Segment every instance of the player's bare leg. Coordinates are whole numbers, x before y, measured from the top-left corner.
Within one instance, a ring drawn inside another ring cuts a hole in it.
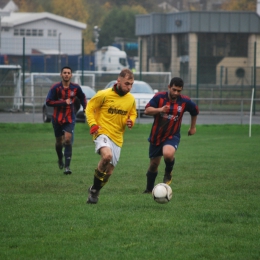
[[[112,152],[110,148],[108,147],[102,147],[100,150],[101,159],[99,161],[97,169],[95,169],[93,185],[88,189],[89,196],[88,197],[87,203],[90,204],[96,204],[98,201],[98,197],[101,189],[108,181],[108,180],[112,174],[113,170],[114,170],[114,166],[110,163],[112,159]]]

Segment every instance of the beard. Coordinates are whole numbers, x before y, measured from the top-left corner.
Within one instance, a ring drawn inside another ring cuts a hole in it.
[[[176,100],[177,98],[177,96],[175,95],[171,95],[169,92],[169,96],[171,100]]]

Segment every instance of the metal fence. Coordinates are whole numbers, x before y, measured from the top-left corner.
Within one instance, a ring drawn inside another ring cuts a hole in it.
[[[201,111],[249,111],[252,90],[254,87],[254,114],[260,111],[259,101],[260,97],[260,67],[256,66],[260,64],[260,54],[255,43],[251,40],[246,46],[247,50],[242,50],[236,53],[227,46],[221,45],[216,49],[212,48],[211,43],[206,41],[200,44],[200,49],[196,53],[197,43],[188,48],[196,51],[190,53],[189,57],[185,57],[185,51],[178,56],[176,62],[175,71],[165,70],[166,66],[156,66],[162,70],[153,72],[138,71],[138,65],[135,74],[135,79],[145,81],[151,85],[153,89],[160,91],[167,90],[167,86],[172,76],[179,76],[183,77],[185,83],[183,94],[190,96],[193,100],[198,102]],[[30,40],[30,46],[26,45],[27,40],[18,42],[13,38],[1,39],[2,47],[2,52],[0,56],[0,111],[4,111],[14,109],[23,110],[40,109],[52,84],[60,80],[59,73],[59,68],[63,66],[68,65],[72,67],[75,76],[72,80],[83,85],[88,85],[92,87],[97,91],[105,87],[108,82],[116,79],[118,73],[110,73],[102,71],[94,71],[94,62],[93,55],[85,55],[82,42],[78,41],[62,41],[58,54],[52,54],[51,49],[58,46],[58,42],[53,41],[49,43]],[[198,55],[197,63],[191,63],[195,58]],[[44,50],[43,54],[34,50]],[[3,68],[7,65],[14,68]],[[77,53],[75,53],[75,46],[77,46]],[[9,50],[5,54],[3,50]],[[183,50],[175,50],[178,52]]]

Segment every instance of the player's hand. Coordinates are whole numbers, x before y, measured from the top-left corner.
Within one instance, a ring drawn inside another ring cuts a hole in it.
[[[90,134],[92,135],[97,133],[99,128],[99,126],[97,125],[92,125],[90,129]]]
[[[130,118],[129,116],[126,123],[128,128],[131,129],[133,125],[133,122]]]
[[[188,136],[193,135],[196,133],[196,128],[194,127],[195,128],[190,128],[188,132]]]
[[[71,104],[71,99],[69,98],[67,99],[66,100],[66,104],[69,105]]]
[[[163,110],[160,112],[168,113],[170,108],[170,106],[166,105],[161,108]]]

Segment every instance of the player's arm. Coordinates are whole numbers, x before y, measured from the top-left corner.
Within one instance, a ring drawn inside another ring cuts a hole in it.
[[[86,109],[87,101],[86,97],[83,91],[82,92],[82,87],[81,89],[80,85],[77,93],[77,96],[80,101],[81,104],[83,108],[83,111]]]
[[[197,115],[195,116],[191,116],[191,122],[190,127],[188,133],[188,135],[194,135],[196,132],[196,127]]]
[[[46,105],[49,106],[55,107],[62,106],[70,104],[71,100],[70,99],[64,100],[60,100],[62,99],[58,100],[57,97],[56,93],[56,89],[57,88],[53,87],[49,90],[47,97],[46,98]]]
[[[127,121],[127,127],[131,129],[134,126],[137,116],[136,104],[134,100],[134,103],[130,112],[129,113]]]
[[[157,107],[147,106],[146,107],[144,112],[147,116],[148,115],[152,116],[163,112],[165,113],[169,111],[170,107],[168,105],[164,105],[166,106],[155,108]]]
[[[99,91],[90,99],[86,108],[85,111],[86,116],[88,125],[91,127],[94,125],[98,125],[97,124],[95,117],[95,113],[97,109],[98,110],[102,105],[104,101],[105,97],[102,91]]]
[[[187,101],[187,108],[191,116],[191,120],[190,127],[188,131],[188,135],[194,135],[196,132],[196,126],[197,116],[199,113],[199,111],[198,106],[192,101],[190,99],[188,103]]]

